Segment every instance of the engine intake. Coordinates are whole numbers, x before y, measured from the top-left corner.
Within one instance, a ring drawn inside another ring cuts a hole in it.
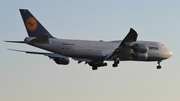
[[[136,45],[132,46],[132,48],[135,52],[142,53],[146,53],[148,49],[149,48],[145,45],[141,44],[134,44]]]
[[[53,59],[57,64],[64,65],[68,65],[70,61],[69,62],[69,58],[55,58]]]

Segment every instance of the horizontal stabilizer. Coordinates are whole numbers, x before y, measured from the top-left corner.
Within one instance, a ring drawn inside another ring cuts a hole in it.
[[[16,43],[26,43],[23,41],[3,41],[5,42]]]

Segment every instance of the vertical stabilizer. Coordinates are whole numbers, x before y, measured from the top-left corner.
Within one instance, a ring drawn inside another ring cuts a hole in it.
[[[49,38],[54,38],[41,24],[27,9],[20,9],[20,12],[25,26],[28,34],[30,38],[31,37],[38,37],[42,35],[48,35]]]

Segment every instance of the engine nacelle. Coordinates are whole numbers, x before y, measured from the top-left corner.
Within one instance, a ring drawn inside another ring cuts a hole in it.
[[[149,48],[145,45],[141,44],[134,44],[136,45],[132,46],[132,48],[135,52],[142,53],[146,53],[148,49]]]
[[[53,59],[57,64],[64,65],[68,65],[70,61],[69,62],[69,58],[55,58]]]
[[[146,60],[148,58],[148,54],[146,53],[136,53],[132,55],[135,60]]]

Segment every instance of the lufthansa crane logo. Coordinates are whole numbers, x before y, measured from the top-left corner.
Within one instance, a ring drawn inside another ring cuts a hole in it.
[[[26,26],[29,31],[35,31],[36,30],[38,25],[36,19],[34,17],[31,17],[27,18],[26,22]]]

